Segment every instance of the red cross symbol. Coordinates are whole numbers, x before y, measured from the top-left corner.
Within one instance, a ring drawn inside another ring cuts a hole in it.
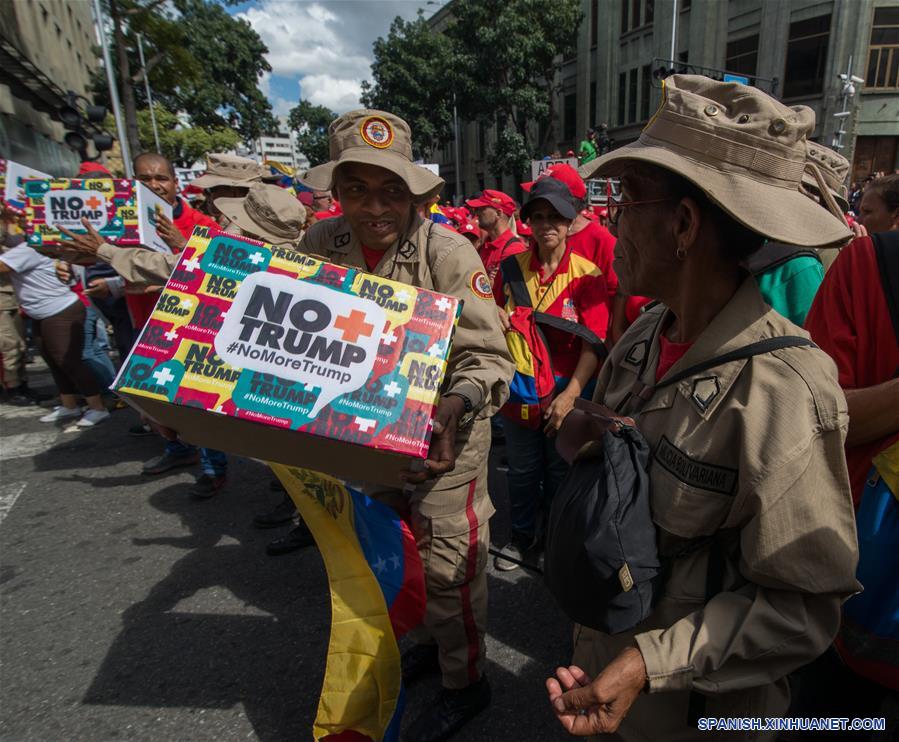
[[[96,197],[97,196],[92,196],[85,201],[87,206],[88,206],[93,210],[97,210],[104,202]]]
[[[363,312],[356,310],[352,310],[349,315],[343,316],[339,316],[335,321],[334,325],[336,329],[343,331],[343,339],[348,342],[356,342],[360,335],[371,336],[374,330],[374,326],[364,320],[366,316]]]

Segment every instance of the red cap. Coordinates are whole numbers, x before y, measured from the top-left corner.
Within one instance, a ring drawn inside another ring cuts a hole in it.
[[[517,208],[517,204],[513,199],[503,192],[495,190],[485,189],[479,197],[465,202],[467,206],[472,208],[491,207],[503,212],[506,216],[511,216]]]
[[[84,161],[79,165],[78,175],[81,176],[91,174],[96,174],[111,178],[113,177],[111,172],[106,167],[100,163],[91,161]]]
[[[582,199],[586,196],[586,187],[584,182],[576,170],[566,163],[558,163],[550,165],[538,179],[545,177],[552,177],[564,183],[567,187],[573,198]],[[521,183],[522,188],[529,193],[536,181]]]
[[[533,233],[531,228],[526,224],[522,222],[517,224],[517,229],[519,236],[530,237]]]
[[[305,206],[313,206],[313,193],[309,191],[300,191],[297,195],[298,200]]]

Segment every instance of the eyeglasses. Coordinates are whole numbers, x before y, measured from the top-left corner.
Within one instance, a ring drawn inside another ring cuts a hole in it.
[[[673,200],[671,196],[663,198],[635,201],[622,201],[620,195],[616,197],[612,191],[611,185],[607,183],[606,193],[607,197],[607,215],[609,226],[617,226],[620,217],[621,211],[624,207],[653,204]]]

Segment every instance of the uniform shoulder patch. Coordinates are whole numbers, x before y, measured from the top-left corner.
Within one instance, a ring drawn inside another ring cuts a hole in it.
[[[335,235],[334,240],[334,248],[337,249],[343,248],[349,244],[351,237],[349,232],[339,234]]]
[[[417,251],[417,247],[409,240],[407,240],[398,247],[397,251],[400,257],[404,259],[408,259],[414,256]]]
[[[486,273],[482,271],[477,271],[471,275],[470,282],[470,287],[473,293],[478,296],[485,299],[493,299],[492,287]]]
[[[710,376],[694,379],[691,397],[701,410],[705,411],[720,392],[720,385],[716,376]]]
[[[649,340],[642,340],[631,347],[625,357],[624,360],[631,365],[638,366],[642,364],[647,353],[649,345]]]

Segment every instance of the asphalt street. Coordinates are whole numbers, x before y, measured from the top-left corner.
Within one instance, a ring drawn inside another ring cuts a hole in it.
[[[0,406],[0,637],[0,740],[92,740],[309,740],[322,677],[329,626],[329,596],[323,564],[315,547],[276,558],[265,555],[265,544],[288,529],[256,530],[252,517],[276,505],[280,495],[269,491],[270,472],[257,462],[231,457],[228,487],[216,498],[200,502],[186,493],[198,470],[181,469],[155,478],[140,475],[141,463],[162,451],[160,438],[130,438],[126,431],[138,420],[133,410],[116,410],[109,421],[88,432],[71,432],[36,420],[46,410]],[[489,675],[494,704],[458,736],[459,740],[546,740],[567,738],[551,716],[543,685],[546,675],[570,657],[570,627],[537,576],[496,572],[490,561]],[[508,507],[498,453],[494,451],[490,490],[498,511],[492,523],[494,545],[501,545],[508,528]],[[439,690],[435,678],[408,689],[407,723]],[[50,393],[50,380],[38,363],[29,367],[32,385]]]

